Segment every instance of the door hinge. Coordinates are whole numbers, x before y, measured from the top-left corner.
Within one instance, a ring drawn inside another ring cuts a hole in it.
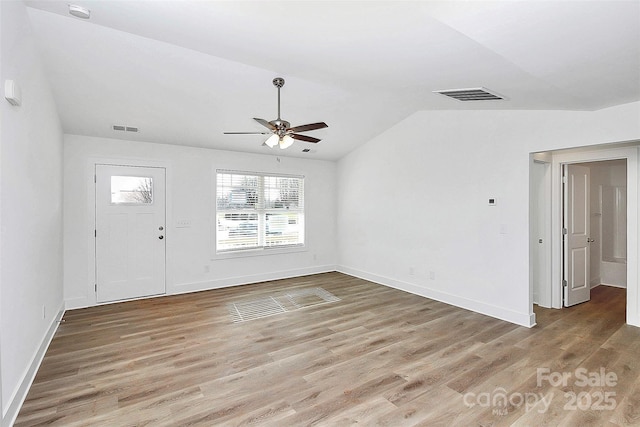
[[[97,237],[97,229],[94,229],[94,237]]]
[[[97,175],[94,175],[94,183],[97,183]]]
[[[98,283],[94,284],[94,292],[97,293],[97,284]]]
[[[562,280],[562,285],[563,287],[567,287],[568,285],[568,284],[567,280]]]
[[[562,230],[562,234],[565,235],[569,234],[568,233],[568,232],[567,228],[563,228]]]
[[[565,184],[567,183],[567,178],[566,176],[562,176],[562,183]]]

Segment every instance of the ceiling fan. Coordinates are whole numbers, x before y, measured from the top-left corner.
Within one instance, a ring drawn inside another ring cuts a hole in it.
[[[326,123],[322,122],[290,127],[290,122],[280,119],[280,89],[284,86],[285,80],[280,77],[273,78],[273,85],[278,89],[278,118],[272,121],[268,121],[258,118],[253,119],[270,130],[267,132],[224,132],[224,134],[253,134],[272,135],[263,143],[273,149],[277,144],[281,149],[285,149],[293,144],[294,140],[298,140],[306,142],[316,143],[322,140],[320,139],[300,134],[297,132],[305,132],[329,127]]]

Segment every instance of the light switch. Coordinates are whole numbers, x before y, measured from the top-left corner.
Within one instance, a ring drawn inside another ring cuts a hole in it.
[[[189,219],[182,219],[176,221],[176,228],[187,228],[191,227],[191,220]]]

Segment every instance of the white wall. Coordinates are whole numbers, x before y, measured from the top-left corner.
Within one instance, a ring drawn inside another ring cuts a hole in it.
[[[621,234],[614,236],[614,231],[610,225],[613,219],[608,217],[612,211],[613,207],[610,202],[608,206],[603,206],[602,195],[603,187],[626,187],[626,170],[627,166],[625,160],[613,160],[599,162],[581,163],[590,168],[591,178],[590,204],[591,214],[591,230],[590,235],[595,241],[591,246],[591,259],[590,264],[591,282],[592,288],[602,283],[625,287],[626,281],[626,266],[623,262],[618,266],[613,266],[608,262],[603,265],[603,255],[608,252],[613,253],[614,239],[620,239],[614,242],[626,246],[626,220],[621,223],[622,227],[618,230]],[[603,280],[602,270],[606,272],[607,280]],[[603,250],[607,245],[609,250]],[[626,211],[623,215],[626,219]],[[624,252],[626,257],[626,250]]]
[[[0,82],[4,85],[5,79],[14,79],[22,89],[22,106],[12,106],[1,97],[0,102],[0,141],[1,153],[0,176],[1,236],[0,279],[1,309],[0,313],[1,343],[0,347],[3,425],[8,425],[16,414],[44,350],[55,329],[56,319],[63,307],[62,264],[62,133],[53,98],[36,50],[23,2],[4,1],[0,3],[1,19],[1,61]]]
[[[167,294],[172,294],[334,270],[337,263],[336,218],[336,164],[332,162],[296,158],[276,157],[277,151],[262,155],[204,149],[71,135],[65,135],[64,150],[64,267],[65,297],[67,309],[95,305],[93,245],[94,204],[93,191],[93,163],[104,160],[124,164],[146,164],[167,167]],[[306,233],[306,250],[301,252],[246,257],[230,256],[216,258],[213,232],[215,189],[214,176],[216,168],[305,175]],[[188,220],[192,223],[190,228],[177,228],[176,221]]]
[[[424,111],[416,113],[341,160],[338,169],[338,231],[340,238],[340,269],[345,272],[524,325],[530,325],[535,321],[531,310],[529,280],[529,153],[537,151],[640,139],[640,102],[594,112],[543,111]],[[489,197],[497,197],[497,206],[488,206]]]
[[[602,182],[597,184],[601,187],[603,201],[602,211],[602,257],[606,260],[617,259],[626,260],[626,187],[627,183],[626,170],[626,163],[620,162],[623,164],[613,166],[605,171]]]

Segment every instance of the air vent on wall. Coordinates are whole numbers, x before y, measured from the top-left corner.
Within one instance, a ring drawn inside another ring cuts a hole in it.
[[[481,87],[479,88],[456,89],[448,90],[439,90],[433,92],[461,101],[474,101],[497,100],[502,100],[506,99],[506,98],[491,91],[485,88]]]
[[[138,132],[138,128],[137,127],[133,127],[121,125],[113,125],[113,130],[119,131],[134,132]]]

